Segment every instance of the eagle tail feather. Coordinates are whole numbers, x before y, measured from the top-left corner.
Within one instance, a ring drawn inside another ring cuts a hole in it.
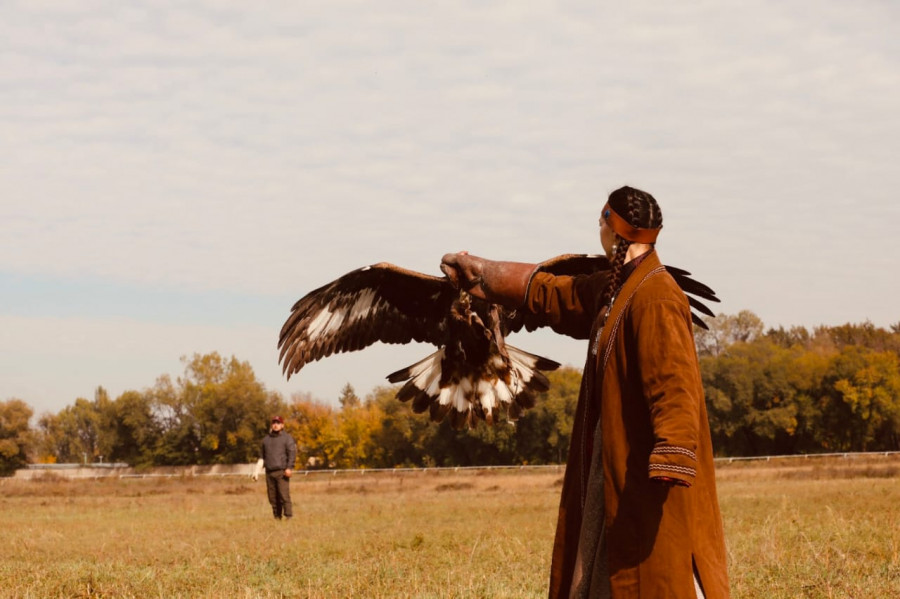
[[[387,380],[393,383],[405,382],[397,393],[397,398],[404,402],[412,402],[412,409],[416,414],[428,411],[432,420],[438,423],[448,418],[452,427],[457,430],[474,427],[478,420],[485,420],[490,424],[498,421],[498,416],[505,413],[510,420],[514,421],[526,410],[534,406],[537,394],[549,389],[549,381],[542,371],[559,368],[559,363],[506,344],[509,374],[488,379],[464,377],[454,380],[444,380],[443,363],[446,351],[442,348],[419,361],[387,376]]]
[[[561,365],[557,362],[525,351],[507,344],[506,348],[510,359],[510,389],[513,401],[509,402],[508,415],[509,419],[514,421],[527,409],[534,407],[536,400],[535,394],[549,390],[550,385],[549,381],[542,371],[551,371],[556,369]]]
[[[435,378],[439,378],[441,373],[441,365],[444,355],[444,348],[438,350],[419,361],[411,365],[389,374],[386,378],[390,383],[399,383],[407,380],[411,381],[418,381],[418,387],[423,390],[429,388],[432,384]]]
[[[399,400],[405,402],[412,400],[412,408],[414,413],[421,413],[428,409],[432,402],[437,398],[440,391],[439,383],[442,371],[441,365],[444,353],[443,347],[418,362],[388,375],[387,379],[393,383],[406,382],[396,395]]]
[[[444,419],[450,411],[450,403],[442,403],[438,401],[432,401],[430,405],[429,412],[431,420],[435,422],[442,422]],[[444,391],[442,390],[442,396]]]
[[[541,391],[546,391],[549,387],[549,382],[541,371],[550,371],[558,369],[560,364],[553,360],[528,352],[507,344],[506,347],[514,374],[517,375],[524,385],[531,386],[537,388]]]

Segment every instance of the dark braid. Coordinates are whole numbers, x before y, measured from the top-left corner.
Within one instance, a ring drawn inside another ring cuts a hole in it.
[[[602,304],[605,306],[611,303],[614,296],[618,291],[622,283],[622,273],[628,248],[632,243],[616,234],[616,249],[610,262],[611,270],[608,286],[604,292]]]
[[[626,186],[612,192],[608,200],[610,207],[632,225],[643,228],[657,228],[662,226],[662,215],[657,202],[650,194],[637,189]],[[602,305],[609,306],[614,299],[624,281],[622,279],[626,255],[630,246],[631,242],[616,234],[616,249],[611,260],[611,272],[608,286],[603,295]]]

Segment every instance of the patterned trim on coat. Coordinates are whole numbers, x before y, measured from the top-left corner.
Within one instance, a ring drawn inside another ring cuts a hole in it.
[[[651,455],[665,455],[676,454],[685,456],[696,462],[697,460],[696,454],[692,451],[683,447],[671,446],[660,446],[652,450]]]
[[[672,472],[693,477],[696,477],[696,469],[692,467],[683,466],[672,464],[662,464],[656,463],[654,464],[650,464],[648,470],[651,475],[656,471]]]

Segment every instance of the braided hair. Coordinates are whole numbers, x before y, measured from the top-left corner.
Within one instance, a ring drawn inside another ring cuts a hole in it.
[[[656,200],[651,194],[631,187],[625,186],[614,191],[609,195],[608,202],[610,208],[632,225],[644,229],[659,229],[662,225],[662,213]],[[623,269],[627,252],[632,242],[616,234],[615,249],[610,261],[611,271],[608,288],[604,291],[601,305],[611,305],[623,282]]]

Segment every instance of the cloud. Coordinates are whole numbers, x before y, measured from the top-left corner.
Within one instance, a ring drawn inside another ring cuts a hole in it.
[[[666,5],[641,1],[617,7],[588,2],[338,2],[259,8],[236,2],[184,2],[135,6],[103,1],[66,5],[21,3],[6,7],[0,31],[0,271],[8,275],[101,281],[136,289],[293,298],[362,264],[385,260],[434,274],[441,254],[461,248],[496,258],[537,260],[568,251],[596,251],[596,211],[606,193],[625,183],[648,189],[661,201],[667,222],[660,246],[666,261],[689,268],[721,291],[724,311],[756,310],[767,323],[812,324],[871,318],[880,325],[897,320],[884,298],[898,290],[882,273],[897,270],[892,227],[900,215],[893,193],[900,185],[895,156],[900,154],[898,8],[886,2],[707,2]],[[273,325],[261,302],[248,301],[248,319],[261,328]],[[152,310],[112,310],[146,323]],[[158,300],[166,306],[192,300],[174,293]],[[21,308],[3,306],[0,314],[21,315]],[[161,338],[158,351],[178,359]]]

